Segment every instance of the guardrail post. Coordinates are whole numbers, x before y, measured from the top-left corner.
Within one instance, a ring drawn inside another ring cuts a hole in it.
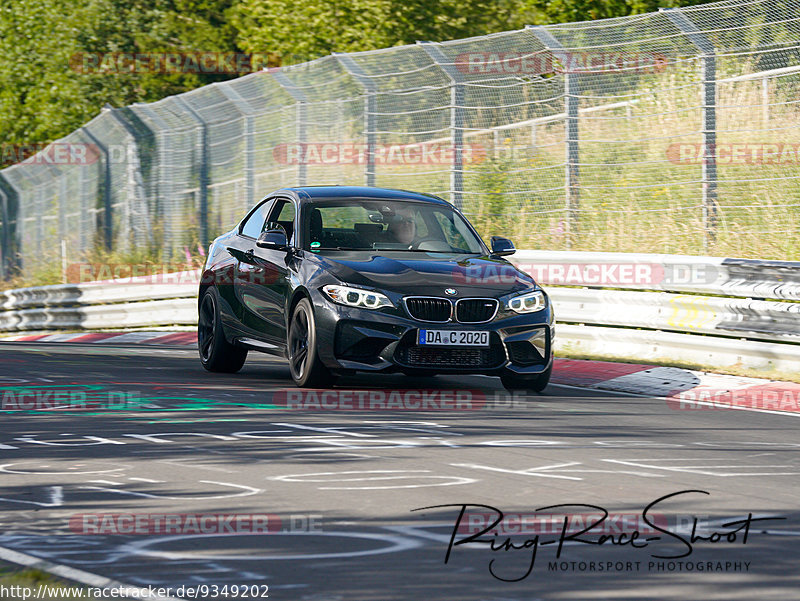
[[[364,90],[365,94],[364,123],[364,132],[366,144],[366,155],[365,178],[367,186],[375,186],[376,119],[377,106],[376,97],[377,89],[374,83],[363,70],[349,55],[342,53],[333,53],[333,55],[340,63],[347,72],[357,80]]]
[[[254,111],[250,104],[229,84],[214,84],[234,105],[239,112],[244,116],[245,122],[245,186],[246,206],[249,207],[255,202],[255,155],[254,124]]]
[[[278,84],[295,100],[295,122],[297,143],[303,145],[307,142],[306,124],[307,122],[307,96],[279,69],[269,71]],[[298,170],[297,177],[299,186],[306,186],[307,170],[305,159],[298,162]]]
[[[714,242],[718,217],[717,188],[718,182],[716,156],[716,63],[715,48],[711,40],[678,8],[664,9],[660,9],[700,52],[701,64],[701,77],[703,84],[702,128],[703,134],[702,192],[703,218],[705,236],[703,248],[708,249],[708,242]]]
[[[580,206],[579,133],[579,76],[568,68],[564,70],[565,126],[566,132],[565,165],[565,201],[566,219],[565,228],[567,249],[571,248],[578,233]],[[532,33],[547,50],[554,54],[559,51],[565,55],[564,46],[545,28],[541,26],[526,26],[526,29]],[[573,61],[565,60],[566,65],[570,65]]]
[[[210,242],[208,226],[208,206],[209,168],[208,126],[201,114],[197,111],[180,95],[175,95],[173,98],[185,109],[200,127],[201,139],[201,146],[199,180],[200,231],[201,242],[202,246],[206,247]]]
[[[111,190],[111,166],[108,148],[89,130],[85,127],[81,127],[80,130],[99,150],[103,157],[103,173],[102,177],[103,203],[104,211],[103,230],[104,244],[106,251],[110,252],[113,248],[113,228],[112,213]]]
[[[437,44],[432,42],[417,42],[431,59],[447,76],[451,83],[450,129],[451,133],[451,141],[453,148],[453,161],[451,169],[451,193],[452,203],[460,210],[463,206],[463,149],[465,92],[463,82],[459,72],[454,66],[453,61],[448,58]]]

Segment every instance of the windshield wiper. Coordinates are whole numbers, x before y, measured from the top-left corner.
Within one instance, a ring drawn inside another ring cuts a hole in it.
[[[378,248],[373,250],[381,251],[398,252],[423,253],[431,253],[454,254],[481,254],[475,252],[467,251],[462,249],[448,250],[438,250],[416,249],[388,249]]]
[[[334,246],[336,247],[318,247],[310,249],[314,251],[321,250],[338,250],[361,251],[367,251],[374,250],[370,248],[358,247]]]

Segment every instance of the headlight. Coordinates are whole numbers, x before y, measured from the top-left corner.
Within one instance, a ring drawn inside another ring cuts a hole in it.
[[[372,309],[377,309],[388,306],[393,306],[392,302],[384,295],[380,293],[341,285],[326,285],[322,289],[327,296],[335,303],[353,307]]]
[[[514,311],[521,314],[528,313],[532,313],[543,310],[546,306],[546,302],[544,294],[542,291],[535,291],[511,298],[507,303],[509,308]]]

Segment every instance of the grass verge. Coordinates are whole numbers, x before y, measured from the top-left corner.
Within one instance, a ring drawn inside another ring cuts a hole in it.
[[[3,597],[15,601],[23,599],[26,593],[21,592],[26,589],[32,594],[28,599],[34,598],[39,587],[49,587],[48,592],[55,593],[57,588],[64,592],[64,595],[54,594],[39,598],[43,601],[72,601],[85,598],[74,594],[77,589],[83,589],[83,587],[58,578],[46,572],[37,569],[25,568],[5,562],[0,562],[0,587],[4,587],[10,594]],[[46,589],[42,588],[43,594]]]

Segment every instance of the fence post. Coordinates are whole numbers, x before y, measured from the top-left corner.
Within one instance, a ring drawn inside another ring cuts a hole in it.
[[[60,243],[64,243],[68,233],[66,230],[67,221],[66,214],[66,203],[69,195],[68,188],[67,175],[60,171],[59,178],[58,215],[59,213],[58,234]]]
[[[214,84],[234,105],[237,111],[245,117],[245,188],[246,206],[249,207],[255,202],[255,162],[254,117],[254,111],[250,104],[229,84]]]
[[[141,154],[140,142],[143,137],[143,131],[136,129],[136,125],[145,129],[151,136],[155,133],[128,107],[120,109],[115,109],[107,104],[105,108],[113,119],[123,127],[133,142],[132,146],[128,146],[125,151],[127,178],[126,201],[125,205],[127,210],[126,220],[134,235],[134,246],[142,246],[142,242],[152,243],[152,234],[147,195],[140,158]]]
[[[452,202],[459,210],[463,208],[463,151],[465,90],[459,71],[436,43],[418,41],[417,44],[421,46],[435,64],[447,75],[451,83],[450,121],[451,143],[453,147],[453,161],[451,169],[451,192]]]
[[[304,92],[297,87],[280,69],[269,71],[278,84],[295,100],[295,122],[297,143],[301,145],[305,145],[307,135],[306,131],[307,115],[307,98]],[[304,157],[298,164],[298,170],[297,177],[299,186],[306,186],[307,168]]]
[[[205,247],[210,243],[208,224],[209,151],[208,140],[208,126],[202,115],[198,112],[180,95],[175,95],[173,98],[186,110],[200,127],[201,137],[201,146],[199,180],[200,229],[200,235],[203,247]]]
[[[0,189],[0,216],[2,219],[2,229],[0,232],[0,280],[6,280],[7,276],[7,269],[6,264],[8,260],[9,246],[8,242],[10,235],[10,224],[8,220],[8,216],[7,197],[1,186]]]
[[[78,230],[79,246],[78,250],[80,257],[89,247],[89,233],[95,231],[96,225],[91,223],[92,212],[88,202],[88,186],[87,177],[89,165],[85,164],[80,166],[79,194],[80,202],[80,214]]]
[[[366,144],[366,158],[365,177],[367,186],[375,186],[375,180],[376,115],[377,109],[376,95],[377,89],[374,83],[363,70],[349,55],[342,53],[333,53],[333,55],[340,63],[347,72],[357,80],[364,90],[365,94],[364,124]]]
[[[3,259],[5,263],[5,276],[10,276],[13,271],[21,268],[22,259],[18,242],[21,238],[22,229],[21,224],[20,195],[19,191],[0,170],[0,192],[4,197],[2,208],[4,225],[3,248]],[[12,227],[12,214],[13,216],[14,227]]]
[[[568,67],[564,71],[565,123],[566,130],[565,165],[565,201],[566,219],[565,228],[567,249],[571,248],[577,236],[579,228],[580,206],[580,197],[579,116],[579,76]],[[556,53],[566,54],[564,47],[544,26],[526,26],[527,30],[531,32],[544,47],[556,56]],[[565,57],[564,65],[571,65],[570,57]]]
[[[108,148],[86,127],[81,127],[80,131],[96,145],[103,157],[104,166],[102,179],[103,193],[104,219],[103,223],[104,241],[105,250],[109,252],[113,249],[113,228],[112,213],[111,190],[111,166]]]
[[[708,244],[715,239],[718,216],[717,189],[718,180],[716,158],[716,63],[715,48],[712,41],[678,8],[660,9],[700,52],[701,64],[701,77],[703,84],[703,104],[702,108],[703,134],[702,192],[703,220],[705,237],[704,242],[704,250],[708,250]]]
[[[150,196],[153,200],[154,212],[154,217],[157,221],[161,218],[161,240],[154,241],[160,243],[162,248],[161,255],[165,261],[170,259],[175,251],[174,242],[180,237],[174,235],[173,226],[180,219],[175,218],[176,211],[173,200],[177,195],[174,191],[175,187],[171,181],[172,165],[173,154],[167,144],[171,131],[169,125],[146,103],[137,103],[132,106],[148,116],[153,123],[157,123],[160,129],[154,133],[158,159],[158,176],[153,177],[148,187]]]

